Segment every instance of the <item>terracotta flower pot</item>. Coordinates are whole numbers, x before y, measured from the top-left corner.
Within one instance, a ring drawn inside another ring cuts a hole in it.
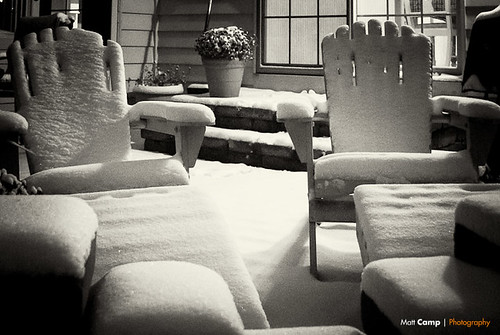
[[[216,59],[202,58],[202,62],[204,66],[208,84],[210,96],[215,97],[238,97],[242,81],[245,65],[245,61],[236,60]]]

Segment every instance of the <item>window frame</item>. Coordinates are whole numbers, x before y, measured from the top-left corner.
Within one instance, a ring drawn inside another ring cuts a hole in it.
[[[263,64],[263,56],[265,39],[264,18],[264,0],[259,0],[257,3],[257,22],[256,29],[258,40],[256,51],[256,72],[259,74],[269,74],[292,75],[303,75],[322,76],[324,73],[322,64],[309,65],[293,64]],[[303,16],[299,15],[295,16],[291,15],[282,17],[288,17],[289,23],[289,32],[290,30],[290,22],[292,18],[301,18],[312,17],[317,19],[323,17],[346,17],[347,24],[350,24],[352,17],[352,8],[351,10],[352,0],[344,0],[346,3],[346,15],[329,15]],[[318,43],[322,43],[319,39],[319,33],[318,22],[316,30],[316,35],[318,39]],[[321,49],[318,44],[317,58],[319,62]],[[289,44],[289,49],[291,48]]]
[[[322,64],[317,65],[305,66],[289,64],[284,65],[280,64],[263,64],[263,56],[265,40],[264,15],[264,0],[259,0],[257,3],[257,19],[256,30],[258,41],[256,51],[256,74],[263,74],[292,75],[306,75],[321,76],[324,74]],[[457,75],[462,74],[466,55],[465,11],[465,0],[456,0],[456,23],[457,63],[456,67],[448,67],[434,66],[432,70],[436,73],[443,73]],[[383,21],[396,15],[389,15],[388,10],[390,0],[386,0],[386,6],[385,13],[364,15],[355,15],[356,0],[346,0],[347,12],[346,17],[348,25],[352,25],[353,21],[360,20],[364,17],[379,17]],[[402,17],[406,15],[404,14],[397,15]],[[337,17],[344,17],[344,15],[340,15]],[[290,20],[293,16],[288,17]],[[423,10],[422,6],[419,7]]]

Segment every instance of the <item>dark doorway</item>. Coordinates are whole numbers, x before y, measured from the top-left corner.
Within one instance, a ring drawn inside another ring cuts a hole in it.
[[[25,15],[26,11],[26,6],[27,0],[4,0],[0,2],[0,30],[14,32],[16,26],[17,20],[21,17]]]
[[[102,0],[98,1],[92,0],[82,0],[81,5],[81,18],[82,28],[89,30],[94,31],[102,35],[104,42],[111,38],[111,28],[112,6],[112,0]]]

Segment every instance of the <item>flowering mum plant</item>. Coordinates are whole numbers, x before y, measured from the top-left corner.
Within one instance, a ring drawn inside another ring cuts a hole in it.
[[[176,65],[168,68],[164,71],[158,66],[154,67],[154,66],[149,67],[145,66],[141,79],[136,80],[137,85],[152,86],[165,86],[181,84],[185,84],[187,76],[190,70],[190,68],[187,69],[187,71],[181,69],[180,65]]]
[[[195,48],[196,50],[202,57],[216,59],[240,60],[244,61],[253,59],[253,54],[255,43],[255,37],[248,32],[235,26],[213,28],[204,32],[196,39]]]

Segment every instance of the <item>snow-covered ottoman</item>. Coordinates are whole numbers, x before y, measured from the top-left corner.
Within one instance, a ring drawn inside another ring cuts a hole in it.
[[[474,195],[460,200],[455,211],[455,220],[457,229],[454,236],[455,256],[439,256],[433,257],[384,259],[371,262],[365,268],[362,275],[362,316],[364,328],[367,332],[388,333],[393,332],[410,333],[485,333],[498,334],[500,330],[500,294],[498,290],[500,286],[500,272],[498,266],[500,243],[500,191]]]
[[[252,330],[245,330],[245,335],[363,335],[366,334],[357,329],[351,326],[337,325],[333,326],[322,326],[300,327],[291,327],[279,328]]]
[[[86,303],[94,267],[96,243],[97,218],[94,212],[83,200],[69,197],[41,195],[27,196],[10,196],[0,196],[0,332],[4,333],[7,329],[18,334],[75,334],[81,325],[82,318]]]
[[[487,267],[491,267],[500,271],[500,191],[497,192],[484,194],[467,197],[458,204],[455,214],[455,232],[454,236],[455,244],[455,257],[476,265]]]
[[[387,184],[385,185],[361,185],[356,188],[354,194],[357,221],[356,222],[357,236],[362,258],[364,265],[375,260],[387,258],[410,257],[420,257],[446,255],[451,256],[454,250],[453,237],[455,226],[455,210],[460,200],[473,195],[491,192],[499,192],[500,184],[409,184],[403,185]]]
[[[500,273],[491,269],[470,264],[451,256],[436,256],[432,257],[403,258],[385,259],[372,262],[366,266],[363,272],[361,285],[362,293],[362,318],[364,331],[369,334],[477,334],[500,334],[500,294],[498,289],[500,285]]]
[[[331,335],[363,335],[361,331],[350,326],[326,326],[245,330],[228,285],[222,277],[214,271],[197,264],[179,261],[156,261],[131,263],[113,268],[92,288],[89,300],[89,333],[93,335],[103,334],[107,335],[148,334],[207,335],[244,334]]]
[[[93,283],[98,282],[109,270],[120,265],[148,261],[182,261],[202,265],[217,272],[228,285],[246,330],[253,329],[270,328],[256,288],[239,252],[229,224],[209,194],[193,186],[176,186],[174,187],[155,187],[92,193],[76,195],[86,200],[98,216],[99,222],[96,260]]]
[[[244,327],[228,286],[221,276],[214,271],[203,266],[192,263],[175,261],[159,261],[155,262],[142,262],[125,264],[111,269],[92,289],[89,303],[91,334],[116,335],[137,334],[180,334],[184,335],[213,334],[242,334]]]

